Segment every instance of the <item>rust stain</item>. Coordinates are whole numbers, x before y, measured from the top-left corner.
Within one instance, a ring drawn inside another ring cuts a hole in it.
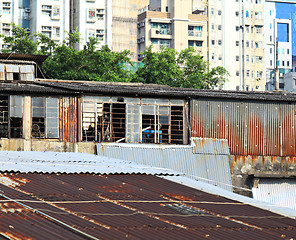
[[[100,195],[98,195],[98,197],[104,200],[112,203],[122,207],[128,209],[137,213],[142,214],[151,218],[167,223],[174,226],[188,230],[189,228],[189,227],[182,224],[179,224],[162,218],[151,214],[137,209],[138,208],[131,207],[126,205],[119,201],[110,199],[106,197],[104,197]]]
[[[29,238],[22,236],[16,236],[16,235],[9,232],[0,232],[1,234],[9,239],[14,240],[31,240],[31,238]],[[18,235],[20,235],[19,233]]]

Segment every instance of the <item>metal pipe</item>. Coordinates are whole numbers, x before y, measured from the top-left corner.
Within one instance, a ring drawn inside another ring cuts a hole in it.
[[[26,205],[15,200],[11,198],[4,195],[5,194],[0,194],[0,196],[6,199],[24,207],[30,210],[32,210],[33,213],[36,213],[41,215],[51,220],[56,223],[61,225],[69,229],[71,230],[69,231],[73,231],[84,237],[85,237],[88,239],[99,240],[98,238],[94,237],[71,226],[61,221],[46,214],[38,210]]]

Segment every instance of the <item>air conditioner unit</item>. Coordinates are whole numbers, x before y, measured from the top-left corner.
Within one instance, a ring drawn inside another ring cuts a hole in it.
[[[29,8],[25,8],[25,12],[30,13],[31,11],[31,9]]]

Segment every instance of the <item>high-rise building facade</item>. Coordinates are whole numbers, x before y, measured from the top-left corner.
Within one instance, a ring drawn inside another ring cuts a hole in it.
[[[46,35],[56,42],[60,42],[66,38],[66,32],[70,32],[69,18],[70,20],[69,14],[70,0],[35,0],[31,0],[30,7],[30,28],[31,32],[38,32],[42,33]]]
[[[143,8],[149,5],[149,0],[112,0],[112,51],[121,51],[125,49],[131,52],[130,56],[132,61],[137,61],[137,33],[138,29],[137,26],[137,22],[138,10]]]
[[[173,48],[179,51],[189,46],[194,46],[201,55],[210,62],[210,67],[223,66],[230,74],[230,81],[226,82],[223,88],[230,90],[246,90],[253,91],[265,89],[264,48],[264,0],[189,0],[185,1],[163,0],[150,1],[149,9],[145,9],[143,13],[139,14],[138,21],[139,30],[138,35],[138,53],[142,52],[146,46],[152,45],[156,50],[163,46]]]
[[[150,7],[143,8],[138,16],[138,37],[137,41],[138,45],[138,57],[140,61],[143,56],[141,54],[148,46],[152,45],[154,51],[157,51],[164,47],[174,48],[178,52],[190,46],[195,48],[198,53],[205,58],[207,57],[207,18],[205,9],[193,9],[192,2],[187,0],[168,0],[166,1],[151,1]]]
[[[223,66],[230,74],[230,81],[225,82],[224,89],[235,90],[248,90],[253,91],[265,89],[264,51],[264,0],[249,0],[245,1],[237,0],[208,0],[209,32],[209,61],[212,66]]]
[[[104,1],[86,0],[71,0],[71,12],[73,17],[72,31],[77,29],[81,36],[82,41],[79,46],[79,50],[88,42],[90,37],[96,37],[99,41],[99,45],[107,45],[112,46],[112,35],[111,31],[112,21],[112,13],[111,9],[112,5],[112,1],[108,1],[102,0]]]
[[[21,27],[30,29],[31,32],[40,32],[48,36],[56,42],[62,42],[67,36],[67,32],[78,31],[82,40],[80,44],[75,47],[82,49],[83,45],[87,43],[90,37],[96,37],[99,41],[99,46],[108,45],[113,51],[121,51],[126,49],[133,53],[132,58],[137,59],[137,21],[138,9],[148,5],[150,0],[6,0],[0,2],[0,32],[7,35],[11,35],[11,27],[10,23],[13,22]],[[0,41],[0,49],[6,47]]]

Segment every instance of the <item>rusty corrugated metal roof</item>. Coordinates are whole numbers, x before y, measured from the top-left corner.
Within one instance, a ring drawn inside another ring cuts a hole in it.
[[[91,239],[121,239],[125,238],[134,239],[202,239],[206,238],[215,239],[290,239],[296,236],[296,224],[295,220],[216,195],[210,194],[150,175],[102,175],[80,174],[0,174],[1,203],[0,214],[0,234],[13,237],[36,239],[51,239],[56,238],[63,239]],[[17,199],[12,202],[8,199]],[[78,235],[73,237],[69,235]]]

